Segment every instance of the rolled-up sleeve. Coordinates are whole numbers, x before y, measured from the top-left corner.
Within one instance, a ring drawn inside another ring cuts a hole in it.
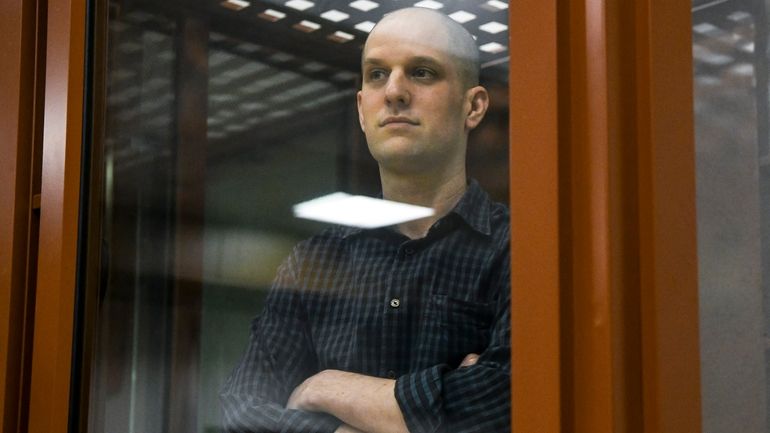
[[[285,405],[294,388],[305,379],[315,373],[317,362],[307,327],[299,295],[294,288],[294,262],[291,256],[282,266],[267,298],[265,308],[261,315],[252,322],[250,339],[247,351],[226,382],[220,394],[223,411],[224,431],[230,433],[332,433],[341,425],[341,421],[328,414],[286,409]]]

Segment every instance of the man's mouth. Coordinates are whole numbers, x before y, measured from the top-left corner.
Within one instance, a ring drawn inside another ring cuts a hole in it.
[[[411,119],[407,117],[397,116],[392,116],[386,118],[380,122],[380,126],[385,126],[389,124],[401,124],[418,125],[419,123],[418,121]]]

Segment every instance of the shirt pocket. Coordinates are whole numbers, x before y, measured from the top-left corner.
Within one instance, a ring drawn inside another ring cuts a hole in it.
[[[440,334],[440,339],[447,352],[450,365],[457,365],[469,353],[482,353],[489,344],[493,315],[491,303],[469,301],[455,298],[441,294],[431,294],[430,308],[437,323],[437,330]]]

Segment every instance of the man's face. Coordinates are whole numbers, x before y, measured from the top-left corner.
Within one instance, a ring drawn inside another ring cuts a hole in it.
[[[461,84],[458,67],[450,54],[446,36],[442,34],[442,29],[429,21],[418,24],[410,19],[394,19],[379,24],[369,37],[363,56],[363,84],[357,96],[359,119],[371,152],[381,167],[393,170],[427,170],[442,165],[465,162],[466,114],[471,108]]]

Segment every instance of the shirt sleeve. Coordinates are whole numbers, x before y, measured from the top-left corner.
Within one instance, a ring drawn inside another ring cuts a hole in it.
[[[510,375],[510,273],[509,254],[504,259],[494,280],[499,294],[496,303],[496,315],[491,328],[490,342],[473,366],[459,368],[444,364],[438,365],[399,377],[395,386],[395,396],[410,432],[415,433],[441,432],[458,433],[509,432],[511,428]]]
[[[294,388],[311,375],[316,373],[317,362],[309,332],[306,325],[304,310],[295,282],[296,259],[291,255],[282,266],[267,298],[265,307],[261,315],[252,322],[251,335],[247,351],[226,382],[220,394],[223,411],[224,431],[230,433],[332,433],[342,424],[340,420],[328,414],[286,409],[285,405]]]

